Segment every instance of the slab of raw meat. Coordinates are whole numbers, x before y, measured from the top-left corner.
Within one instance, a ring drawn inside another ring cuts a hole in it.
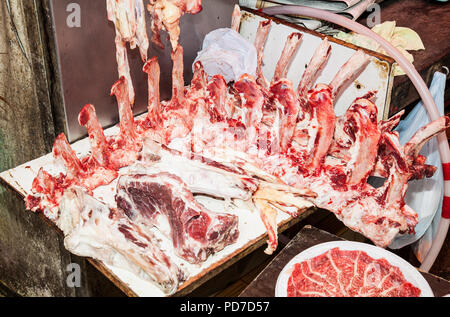
[[[111,209],[105,204],[95,199],[79,187],[72,187],[65,192],[60,205],[61,214],[57,223],[58,227],[64,232],[64,244],[66,249],[75,254],[81,256],[91,257],[109,264],[132,272],[141,278],[156,284],[165,294],[173,294],[177,289],[179,284],[186,279],[186,275],[163,251],[159,246],[158,239],[152,233],[129,220],[121,210]]]
[[[384,258],[378,259],[371,258],[365,251],[351,250],[342,250],[338,248],[334,248],[322,254],[302,262],[295,264],[292,272],[288,280],[287,293],[288,297],[416,297],[420,296],[421,290],[413,285],[405,279],[399,268],[392,265]]]
[[[155,226],[172,241],[176,254],[189,262],[194,264],[204,262],[212,254],[221,250],[226,246],[235,242],[239,235],[238,224],[238,217],[230,214],[212,212],[197,202],[185,183],[178,177],[168,173],[159,173],[151,175],[125,175],[120,177],[118,183],[116,197],[117,206],[133,221],[150,227]]]

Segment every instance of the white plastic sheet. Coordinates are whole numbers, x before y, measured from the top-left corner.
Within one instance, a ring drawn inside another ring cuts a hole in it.
[[[219,73],[223,76],[227,82],[238,80],[240,76],[246,73],[255,76],[257,65],[257,53],[254,45],[250,43],[235,30],[227,28],[220,28],[208,33],[204,39],[202,49],[198,54],[194,62],[199,61],[203,64],[204,69],[209,78]]]
[[[432,239],[437,229],[441,216],[441,214],[444,186],[442,166],[436,139],[435,137],[425,144],[420,153],[427,157],[426,164],[437,166],[437,171],[431,178],[413,181],[409,182],[409,186],[405,198],[405,202],[417,212],[419,216],[419,221],[415,229],[415,234],[399,234],[388,247],[393,249],[397,249],[416,242],[414,249],[417,257],[421,261],[431,245]],[[395,130],[400,133],[400,143],[405,144],[415,134],[417,130],[430,122],[426,109],[420,101],[414,108],[399,124]],[[435,72],[430,88],[430,91],[441,115],[443,115],[444,109],[444,93],[445,89],[446,75],[440,72]]]

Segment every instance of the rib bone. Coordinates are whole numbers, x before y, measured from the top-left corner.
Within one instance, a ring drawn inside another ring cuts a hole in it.
[[[234,9],[232,15],[231,29],[236,30],[234,31],[239,32],[241,17],[241,13],[240,8],[238,4],[237,3],[234,7]]]
[[[257,79],[257,83],[263,87],[268,89],[269,84],[262,71],[262,67],[264,55],[263,51],[264,51],[265,44],[270,31],[271,24],[271,20],[265,20],[260,22],[258,27],[254,44],[257,52],[257,68],[256,73]]]
[[[284,47],[280,58],[276,66],[273,78],[272,77],[272,82],[278,81],[282,78],[286,78],[290,63],[291,63],[294,56],[297,50],[300,45],[302,37],[302,33],[291,33],[288,37]]]

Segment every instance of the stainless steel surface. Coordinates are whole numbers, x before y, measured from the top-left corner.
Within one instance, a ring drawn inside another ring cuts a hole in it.
[[[90,103],[94,104],[100,121],[104,127],[113,125],[118,122],[117,104],[114,98],[109,96],[111,87],[118,78],[114,44],[115,32],[113,23],[107,20],[106,5],[106,0],[78,0],[74,2],[80,6],[81,20],[81,27],[71,27],[67,26],[67,19],[71,12],[67,10],[69,4],[73,4],[74,0],[51,0],[52,10],[58,51],[59,69],[61,76],[68,135],[69,141],[73,141],[86,135],[86,130],[78,124],[78,113],[85,104]],[[190,81],[192,74],[191,65],[201,47],[204,36],[211,30],[222,27],[230,27],[233,6],[238,0],[203,0],[203,11],[196,15],[187,14],[182,17],[180,42],[184,47],[185,79],[186,83]],[[143,64],[140,58],[138,49],[132,50],[128,49],[131,74],[136,93],[134,113],[138,114],[146,111],[147,97],[147,76],[142,71]],[[170,45],[165,32],[163,32],[163,41],[167,47],[163,51],[151,43],[149,50],[149,57],[158,56],[161,67],[161,99],[168,99],[171,95],[171,75],[172,63],[170,57]],[[150,25],[150,17],[147,13],[147,24],[149,37],[151,36]]]

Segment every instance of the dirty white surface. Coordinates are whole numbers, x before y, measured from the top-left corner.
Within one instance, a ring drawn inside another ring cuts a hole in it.
[[[266,233],[265,227],[260,219],[258,211],[254,210],[241,201],[231,205],[223,201],[204,196],[197,196],[198,201],[212,211],[229,213],[239,216],[239,238],[235,243],[226,247],[221,251],[211,256],[202,265],[193,265],[181,259],[175,255],[171,241],[164,236],[153,227],[152,231],[161,239],[161,246],[170,258],[189,274],[187,283],[211,270],[249,247],[257,240],[263,237]],[[55,164],[51,153],[12,169],[0,173],[0,178],[25,197],[31,193],[32,182],[41,167],[50,172],[54,172],[59,168]],[[139,296],[160,297],[165,295],[157,286],[150,282],[144,280],[126,270],[114,267],[104,263],[114,276]],[[94,197],[105,202],[111,207],[115,207],[114,197],[117,179],[108,185],[101,186],[94,190]],[[87,155],[90,149],[89,139],[85,138],[71,145],[79,157]],[[278,211],[277,221],[280,225],[291,219],[290,215]],[[117,125],[104,131],[106,135],[114,135],[120,131]],[[126,173],[127,167],[120,169],[119,174]],[[310,207],[310,203],[304,207]]]
[[[371,91],[377,91],[375,103],[378,109],[378,120],[386,119],[388,106],[390,101],[390,92],[392,88],[392,82],[391,77],[392,66],[388,61],[382,60],[375,56],[371,56],[370,62],[364,70],[346,87],[344,92],[339,96],[335,103],[335,112],[337,116],[342,115],[357,97],[361,97]],[[264,55],[262,71],[265,77],[269,80],[273,77],[274,71],[279,58],[284,47],[285,41],[290,34],[294,32],[299,32],[303,34],[302,41],[288,71],[287,78],[292,81],[294,87],[297,87],[302,75],[314,52],[323,39],[307,32],[303,32],[289,26],[272,22],[270,32],[268,36],[264,50]],[[317,79],[316,83],[322,83],[329,84],[338,71],[342,66],[353,54],[355,50],[344,45],[339,44],[330,40],[332,51],[328,61]],[[240,30],[240,34],[250,42],[254,43],[259,22],[266,19],[245,11],[241,20]]]

